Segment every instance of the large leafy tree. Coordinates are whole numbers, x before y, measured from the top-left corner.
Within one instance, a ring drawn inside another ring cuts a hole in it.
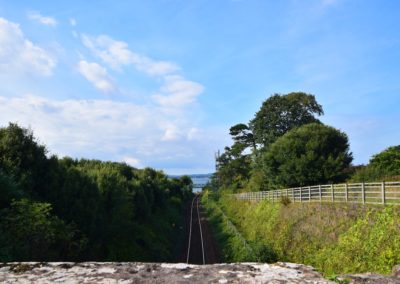
[[[352,155],[349,151],[349,147],[348,138],[346,134],[332,127],[326,126],[319,123],[311,123],[292,130],[276,140],[270,147],[268,151],[264,154],[263,161],[264,172],[271,188],[276,187],[282,187],[301,186],[342,181],[346,178],[344,171],[350,164],[352,160]]]
[[[280,137],[290,130],[305,124],[319,121],[314,115],[322,115],[323,111],[322,106],[318,103],[313,95],[300,92],[293,92],[285,95],[275,94],[264,101],[260,109],[256,114],[253,120],[251,120],[250,125],[254,136],[255,142],[259,144],[263,147],[267,147]]]

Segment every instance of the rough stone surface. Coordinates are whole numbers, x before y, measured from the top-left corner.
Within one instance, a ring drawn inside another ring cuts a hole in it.
[[[97,262],[71,263],[66,262],[52,263],[24,262],[26,263],[6,263],[0,264],[0,283],[101,283],[218,283],[325,283],[336,283],[325,279],[311,267],[305,265],[289,263],[264,264],[254,263],[228,264],[200,265],[190,265],[182,263],[173,264],[163,263],[101,263]],[[392,275],[386,276],[370,273],[338,276],[339,283],[375,283],[379,284],[400,283],[400,266],[394,266]]]
[[[386,276],[378,274],[373,273],[355,274],[342,275],[337,279],[341,280],[345,280],[345,279],[351,284],[351,283],[360,284],[400,284],[400,265],[395,265],[397,266],[394,266],[392,271],[392,275]]]
[[[145,263],[100,263],[96,262],[76,263],[12,263],[0,264],[0,283],[222,283],[322,283],[335,283],[325,279],[310,266],[288,263],[264,264],[249,263],[235,264],[193,265],[189,265],[181,263],[177,264]]]

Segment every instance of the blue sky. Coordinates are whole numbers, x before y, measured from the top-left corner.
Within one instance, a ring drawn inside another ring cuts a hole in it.
[[[240,122],[248,122],[270,94],[303,91],[315,95],[326,113],[320,120],[348,133],[355,164],[367,163],[370,157],[389,146],[400,144],[400,3],[395,1],[345,0],[306,0],[258,1],[246,0],[186,1],[163,0],[155,1],[0,1],[0,125],[5,126],[10,120],[32,129],[40,141],[46,145],[52,154],[126,162],[137,167],[151,166],[171,174],[212,172],[214,167],[214,152],[231,143],[228,134],[229,127]]]

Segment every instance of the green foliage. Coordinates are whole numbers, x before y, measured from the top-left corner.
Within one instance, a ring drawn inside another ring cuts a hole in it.
[[[242,155],[242,152],[244,149],[241,144],[235,143],[232,148],[226,147],[224,153],[216,160],[219,166],[217,174],[218,181],[220,186],[226,187],[233,186],[237,188],[242,188],[249,178],[250,172],[251,159],[249,155]]]
[[[222,197],[215,200],[209,198],[208,203],[214,203],[214,207],[220,206],[248,243],[252,244],[255,256],[261,250],[256,246],[264,246],[267,256],[275,256],[274,260],[302,263],[314,266],[326,275],[336,275],[346,273],[359,273],[368,271],[389,274],[394,265],[400,263],[400,209],[395,207],[368,207],[351,204],[306,204],[292,203],[286,206],[279,203],[271,203],[267,201],[255,203],[240,201],[230,198]],[[225,254],[229,256],[241,253],[240,249],[235,246],[225,246]],[[218,222],[212,226],[218,230],[222,225]],[[223,223],[223,219],[218,221]]]
[[[271,247],[271,246],[259,240],[249,242],[245,244],[243,240],[243,236],[240,236],[234,224],[228,219],[219,206],[220,206],[219,198],[217,194],[209,194],[206,191],[202,198],[202,205],[207,209],[208,220],[210,223],[222,254],[223,261],[228,262],[264,262],[271,263],[277,261],[277,256]],[[224,207],[224,209],[229,209],[229,207]],[[229,200],[225,200],[225,202],[229,202]]]
[[[293,92],[285,95],[275,94],[264,101],[261,107],[249,124],[238,123],[230,128],[230,133],[234,142],[231,147],[225,147],[225,151],[217,159],[218,167],[216,177],[219,187],[226,188],[233,188],[237,191],[253,191],[268,190],[284,186],[293,186],[342,181],[349,175],[345,170],[352,160],[347,137],[344,133],[322,124],[316,117],[323,114],[322,106],[318,104],[313,95],[300,92]]]
[[[264,101],[260,109],[256,114],[254,119],[250,123],[250,127],[252,130],[256,142],[264,147],[268,147],[272,143],[287,132],[292,129],[308,123],[319,122],[314,115],[319,115],[323,114],[322,106],[317,103],[314,96],[312,95],[300,92],[294,92],[285,95],[275,94]]]
[[[349,152],[349,147],[347,135],[331,127],[316,123],[312,123],[297,128],[290,131],[275,141],[264,155],[264,173],[270,184],[270,188],[283,187],[287,187],[317,184],[332,182],[339,182],[345,179],[344,171],[350,164],[352,160],[352,156]]]
[[[0,261],[35,260],[47,261],[57,260],[142,261],[165,261],[173,259],[174,240],[180,232],[179,227],[171,224],[181,224],[183,206],[192,196],[192,181],[187,177],[171,180],[163,173],[150,168],[139,170],[122,163],[106,162],[94,160],[47,157],[45,147],[37,143],[32,131],[22,128],[15,124],[11,124],[6,128],[0,128]]]
[[[370,210],[365,216],[358,219],[349,229],[349,230],[339,237],[337,244],[326,248],[320,252],[319,257],[326,261],[321,264],[324,270],[330,273],[337,271],[344,273],[356,272],[378,272],[387,274],[391,272],[392,267],[400,262],[400,212],[393,208],[387,207],[382,210]]]
[[[2,237],[2,242],[0,248],[0,256],[4,257],[6,261],[36,261],[53,260],[61,258],[68,259],[73,259],[80,251],[85,244],[85,239],[74,240],[77,234],[75,227],[71,225],[67,225],[57,217],[51,214],[52,209],[50,204],[46,203],[33,202],[27,199],[23,199],[19,201],[13,201],[10,208],[3,210],[0,225],[0,230]]]
[[[256,148],[256,145],[253,134],[251,131],[249,126],[245,124],[241,123],[235,125],[230,128],[230,134],[237,145],[242,145],[243,149],[245,149],[249,147],[252,147],[255,152]]]
[[[377,154],[373,156],[370,160],[368,165],[359,167],[358,168],[352,177],[352,181],[366,181],[391,180],[391,181],[400,179],[400,146],[392,146]]]
[[[38,144],[35,139],[31,130],[22,128],[11,122],[7,128],[0,128],[0,169],[7,175],[13,177],[14,181],[28,194],[31,196],[36,197],[41,195],[46,187],[47,163],[46,150],[44,146]]]
[[[1,169],[0,171],[0,209],[8,207],[13,199],[19,199],[23,196],[23,192],[21,190],[16,184],[13,179],[1,172]]]
[[[400,175],[400,145],[396,146],[393,146],[386,149],[380,153],[373,156],[370,161],[370,165],[375,168],[381,171],[391,175]]]

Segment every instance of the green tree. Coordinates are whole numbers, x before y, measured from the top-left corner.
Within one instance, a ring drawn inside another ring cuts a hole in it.
[[[251,166],[251,160],[250,155],[243,155],[242,153],[246,147],[240,143],[234,143],[232,147],[225,147],[225,151],[217,159],[218,167],[218,171],[216,175],[218,179],[220,186],[226,187],[233,186],[236,188],[240,188],[243,187],[244,183],[249,179]]]
[[[368,165],[364,166],[359,166],[352,177],[352,181],[358,182],[362,181],[365,182],[369,181],[390,180],[398,180],[400,176],[400,145],[396,146],[392,146],[377,154],[373,156],[370,160]]]
[[[315,115],[322,115],[323,111],[322,106],[317,103],[314,96],[312,95],[301,92],[293,92],[285,95],[275,94],[264,101],[260,109],[256,114],[254,118],[250,123],[250,128],[253,133],[255,141],[263,147],[267,147],[274,142],[278,138],[287,132],[292,129],[308,123],[319,122],[319,120],[315,118]]]
[[[0,235],[2,236],[0,246],[0,256],[4,257],[3,261],[34,261],[69,260],[75,259],[85,244],[85,239],[78,237],[78,233],[75,227],[67,224],[57,217],[51,214],[52,208],[50,204],[46,203],[34,202],[27,199],[23,199],[19,201],[13,201],[10,208],[3,210],[0,222]]]
[[[47,188],[47,182],[46,178],[48,173],[48,166],[45,147],[38,144],[31,130],[19,127],[17,124],[10,123],[7,128],[0,128],[0,168],[6,175],[11,176],[20,187],[31,196],[42,196]]]
[[[13,180],[12,178],[6,175],[0,171],[0,209],[8,207],[13,199],[20,199],[23,195],[23,193]]]
[[[373,167],[375,168],[382,173],[384,173],[387,175],[400,175],[400,145],[396,146],[392,146],[377,154],[372,157],[369,164]]]
[[[269,182],[271,187],[283,187],[300,186],[343,181],[346,177],[344,171],[350,164],[352,160],[352,155],[349,151],[349,147],[348,138],[346,134],[334,128],[317,123],[311,123],[292,130],[276,140],[264,155],[263,160],[264,164],[263,166],[265,175]]]
[[[243,149],[250,147],[252,147],[254,152],[256,149],[256,145],[253,134],[250,129],[250,127],[246,124],[240,123],[235,125],[230,128],[230,134],[232,138],[236,144],[242,145]]]

